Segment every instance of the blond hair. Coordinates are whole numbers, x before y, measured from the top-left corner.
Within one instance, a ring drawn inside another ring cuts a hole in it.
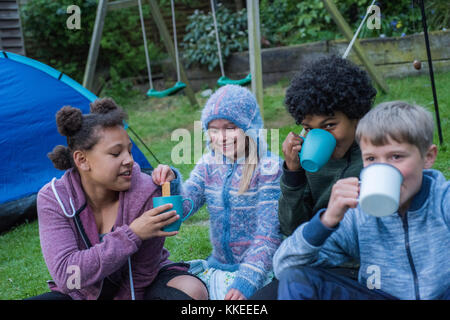
[[[245,163],[243,169],[240,185],[239,187],[238,194],[242,194],[248,190],[253,174],[258,162],[258,154],[257,145],[255,141],[250,137],[246,136],[246,141],[248,141],[248,153],[246,156]]]
[[[356,131],[355,137],[358,144],[363,138],[376,146],[386,145],[390,139],[400,143],[405,142],[416,146],[419,150],[422,156],[425,155],[430,146],[433,144],[434,123],[432,114],[424,108],[417,105],[413,105],[403,101],[390,101],[378,105],[368,112],[359,122]]]

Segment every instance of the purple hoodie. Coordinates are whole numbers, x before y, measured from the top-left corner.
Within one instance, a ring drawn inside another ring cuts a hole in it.
[[[149,175],[141,172],[139,165],[135,163],[132,172],[132,181],[130,189],[124,192],[120,192],[118,215],[112,231],[104,236],[100,243],[97,227],[93,214],[88,205],[79,215],[85,232],[92,245],[91,249],[86,247],[73,219],[66,216],[61,206],[65,208],[66,213],[70,215],[84,205],[86,201],[78,172],[72,169],[67,170],[61,178],[54,181],[54,191],[51,182],[46,184],[39,192],[37,199],[37,205],[41,246],[44,258],[53,281],[49,282],[49,288],[53,291],[57,291],[69,295],[74,299],[97,299],[101,291],[103,280],[107,275],[111,281],[121,286],[114,299],[131,299],[128,259],[131,255],[131,265],[134,290],[136,299],[142,299],[146,288],[152,283],[160,269],[171,262],[168,258],[169,252],[163,247],[165,238],[158,237],[143,241],[129,228],[129,224],[146,211],[152,209],[152,198],[161,195],[161,188],[155,185]],[[79,289],[73,288],[77,283],[73,278],[79,270]]]

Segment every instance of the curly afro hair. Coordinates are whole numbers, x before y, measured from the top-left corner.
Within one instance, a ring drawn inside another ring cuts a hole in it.
[[[100,140],[99,128],[104,128],[113,127],[117,125],[123,126],[123,122],[127,117],[126,113],[110,98],[105,98],[96,100],[90,104],[90,114],[83,115],[80,109],[69,106],[65,106],[58,111],[56,115],[56,121],[58,130],[60,134],[67,137],[67,146],[58,145],[47,155],[57,169],[64,170],[74,167],[74,164],[72,155],[75,150],[89,150]]]
[[[118,107],[114,100],[110,98],[105,98],[101,99],[98,99],[91,103],[90,104],[90,112],[93,113],[102,114],[106,114],[112,111],[117,110],[118,110]]]
[[[285,104],[288,111],[299,126],[306,115],[333,115],[337,111],[341,111],[350,119],[360,119],[370,110],[377,92],[366,72],[347,60],[333,55],[315,61],[304,70],[295,76],[286,92]]]
[[[57,128],[59,133],[64,136],[73,136],[76,132],[80,130],[82,123],[82,113],[80,109],[69,106],[65,106],[59,110],[56,115]]]

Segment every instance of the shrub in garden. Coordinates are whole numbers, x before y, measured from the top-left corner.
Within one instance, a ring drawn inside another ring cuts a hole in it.
[[[212,14],[211,12],[205,13],[202,11],[196,10],[193,15],[188,17],[189,23],[186,28],[186,33],[180,46],[183,48],[183,57],[188,66],[197,63],[207,66],[211,72],[219,63],[215,32]],[[244,9],[234,12],[220,4],[216,11],[216,16],[219,33],[219,39],[221,47],[223,62],[233,52],[248,50],[247,11]]]

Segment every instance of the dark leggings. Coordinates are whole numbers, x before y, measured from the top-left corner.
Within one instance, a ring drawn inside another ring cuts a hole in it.
[[[278,279],[274,278],[271,282],[257,291],[255,293],[249,300],[277,300],[278,296],[278,289],[279,283]],[[340,267],[338,268],[334,268],[326,269],[331,272],[337,274],[347,277],[351,279],[357,280],[358,270],[354,268],[346,268]]]
[[[278,288],[278,299],[283,300],[399,300],[395,297],[377,289],[370,289],[356,281],[335,272],[331,272],[329,269],[308,267],[304,266],[285,270],[281,275]],[[450,286],[436,299],[439,300],[450,300]]]
[[[172,279],[178,276],[187,275],[195,277],[201,281],[199,278],[186,271],[171,267],[174,264],[163,267],[160,271],[157,276],[150,286],[146,290],[144,296],[144,300],[193,300],[189,295],[178,289],[168,286],[167,283]],[[101,293],[98,300],[112,300],[118,289],[112,282],[105,278]],[[56,291],[52,291],[40,295],[28,298],[25,300],[73,300],[70,296]]]
[[[329,271],[323,268],[304,267],[291,268],[284,271],[280,276],[280,281],[278,289],[278,299],[281,300],[396,300],[398,299],[380,290],[375,289],[371,290],[352,279]]]

